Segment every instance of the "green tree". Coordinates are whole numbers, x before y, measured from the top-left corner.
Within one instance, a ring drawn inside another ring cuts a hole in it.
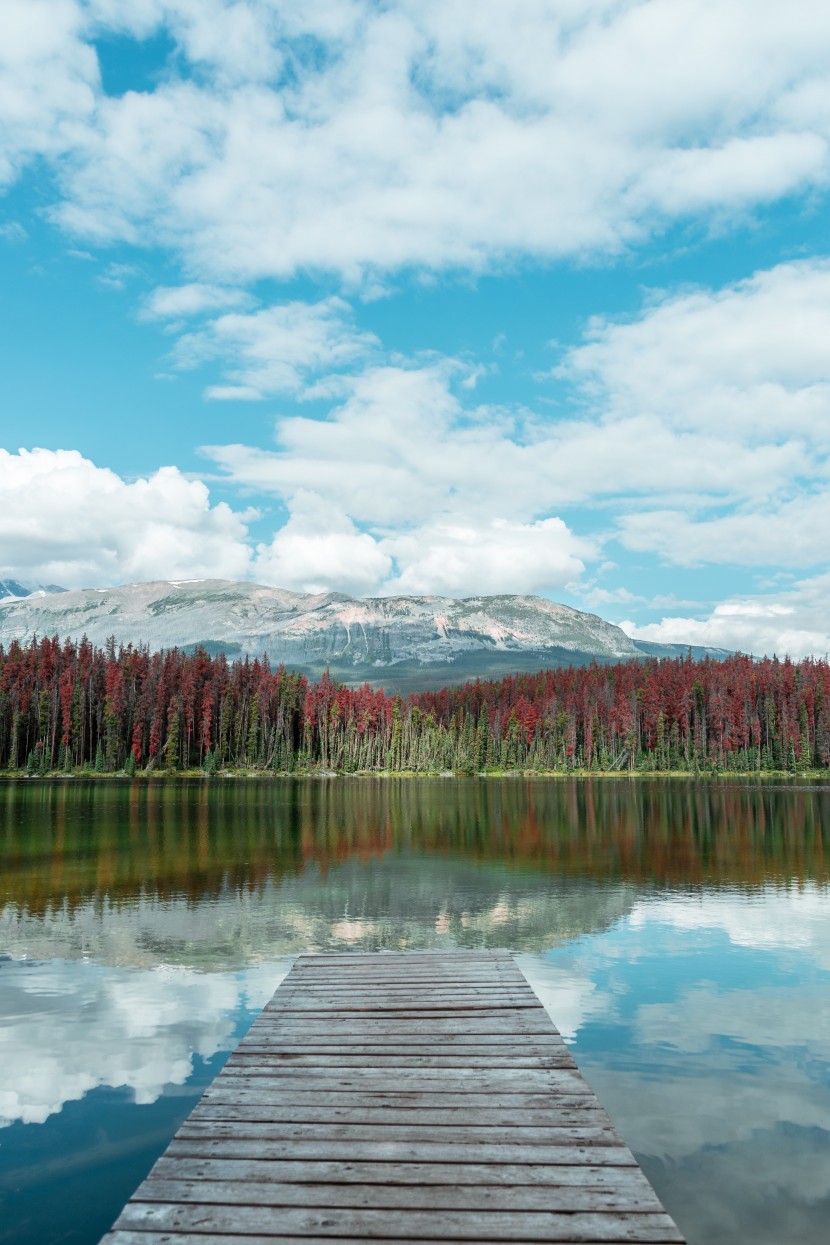
[[[171,706],[168,712],[168,734],[165,749],[165,759],[168,770],[175,771],[179,768],[179,753],[180,739],[179,716],[175,707]]]

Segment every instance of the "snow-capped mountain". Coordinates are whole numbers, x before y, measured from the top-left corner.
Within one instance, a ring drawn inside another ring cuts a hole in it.
[[[37,585],[33,587],[23,585],[12,579],[0,580],[0,600],[8,598],[25,598],[34,594],[47,594],[60,593],[65,591],[60,585]]]

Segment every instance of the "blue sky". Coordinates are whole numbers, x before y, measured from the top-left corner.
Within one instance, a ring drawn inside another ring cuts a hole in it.
[[[243,577],[301,590],[335,589],[358,594],[535,592],[599,613],[641,637],[801,655],[830,649],[828,538],[830,526],[830,251],[826,230],[830,155],[830,11],[810,0],[527,0],[520,6],[462,0],[5,0],[0,58],[0,427],[0,576],[77,587],[162,578]]]

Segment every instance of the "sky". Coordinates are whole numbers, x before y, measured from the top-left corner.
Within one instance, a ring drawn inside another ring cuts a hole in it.
[[[0,22],[0,578],[84,588],[155,579],[218,577],[351,595],[535,593],[598,613],[636,637],[802,657],[830,650],[830,238],[830,7],[811,0],[158,0],[2,0]]]

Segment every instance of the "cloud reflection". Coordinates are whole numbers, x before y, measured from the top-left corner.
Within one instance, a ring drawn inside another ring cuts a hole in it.
[[[787,948],[805,950],[823,968],[830,971],[830,907],[827,888],[812,884],[783,886],[768,886],[756,891],[740,891],[730,888],[720,892],[705,892],[682,896],[670,896],[635,904],[628,920],[633,928],[644,928],[657,922],[682,930],[723,930],[733,945],[773,950]]]
[[[0,963],[0,978],[4,999],[4,1050],[0,1096],[0,1127],[16,1122],[41,1123],[68,1103],[99,1087],[129,1088],[138,1104],[152,1103],[170,1086],[183,1085],[192,1073],[195,1056],[206,1059],[234,1045],[239,1012],[262,1007],[288,970],[292,960],[283,959],[235,973],[201,973],[185,968],[160,966],[147,970],[105,968],[83,961],[24,962],[9,960]]]
[[[573,1040],[577,1061],[690,1241],[717,1245],[752,1239],[758,1245],[824,1241],[830,1216],[830,905],[826,888],[809,885],[662,895],[641,900],[605,935],[583,937],[544,956],[521,956],[521,964],[558,1026]]]

